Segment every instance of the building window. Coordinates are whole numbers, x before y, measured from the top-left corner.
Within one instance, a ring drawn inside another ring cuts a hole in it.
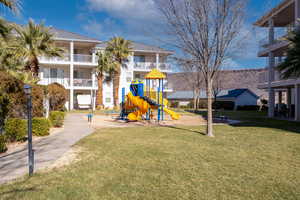
[[[145,62],[145,56],[141,55],[137,55],[137,57],[135,54],[134,58],[134,62]]]
[[[111,98],[109,97],[107,98],[105,98],[105,102],[107,103],[111,103]]]
[[[50,68],[50,77],[53,78],[57,78],[58,76],[57,69],[55,68]]]

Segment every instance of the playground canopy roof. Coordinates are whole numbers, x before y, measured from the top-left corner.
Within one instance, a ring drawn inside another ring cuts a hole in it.
[[[145,77],[147,79],[165,79],[166,77],[166,75],[158,70],[159,69],[152,69],[152,71],[148,73]]]

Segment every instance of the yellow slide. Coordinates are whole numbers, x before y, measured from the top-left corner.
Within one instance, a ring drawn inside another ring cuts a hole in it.
[[[171,117],[173,120],[179,120],[180,116],[179,114],[173,111],[168,109],[169,108],[164,108],[164,112],[168,113]]]
[[[143,114],[147,113],[148,109],[151,107],[149,103],[137,96],[133,96],[133,95],[130,91],[127,96],[128,101],[130,101],[133,105],[139,109],[138,111],[133,112],[128,115],[128,119],[133,121],[140,120]]]

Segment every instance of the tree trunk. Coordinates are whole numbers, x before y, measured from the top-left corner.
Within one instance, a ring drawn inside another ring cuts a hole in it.
[[[96,107],[99,108],[103,108],[103,76],[99,76],[98,78],[97,76],[98,87],[97,94],[96,103]]]
[[[31,60],[30,67],[33,77],[37,78],[39,74],[39,62],[37,57],[35,57]]]
[[[118,70],[114,73],[113,80],[113,93],[114,103],[114,107],[119,108],[119,90],[120,74],[120,70]]]
[[[213,132],[213,124],[212,107],[212,81],[208,76],[207,79],[207,85],[206,83],[207,89],[207,133],[206,131],[208,137],[214,137]]]

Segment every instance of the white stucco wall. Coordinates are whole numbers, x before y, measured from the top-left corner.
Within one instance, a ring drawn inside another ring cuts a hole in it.
[[[257,105],[258,101],[257,103],[258,99],[256,98],[248,92],[244,92],[244,93],[237,97],[236,101],[235,102],[235,106],[238,107],[236,106],[252,105]]]

